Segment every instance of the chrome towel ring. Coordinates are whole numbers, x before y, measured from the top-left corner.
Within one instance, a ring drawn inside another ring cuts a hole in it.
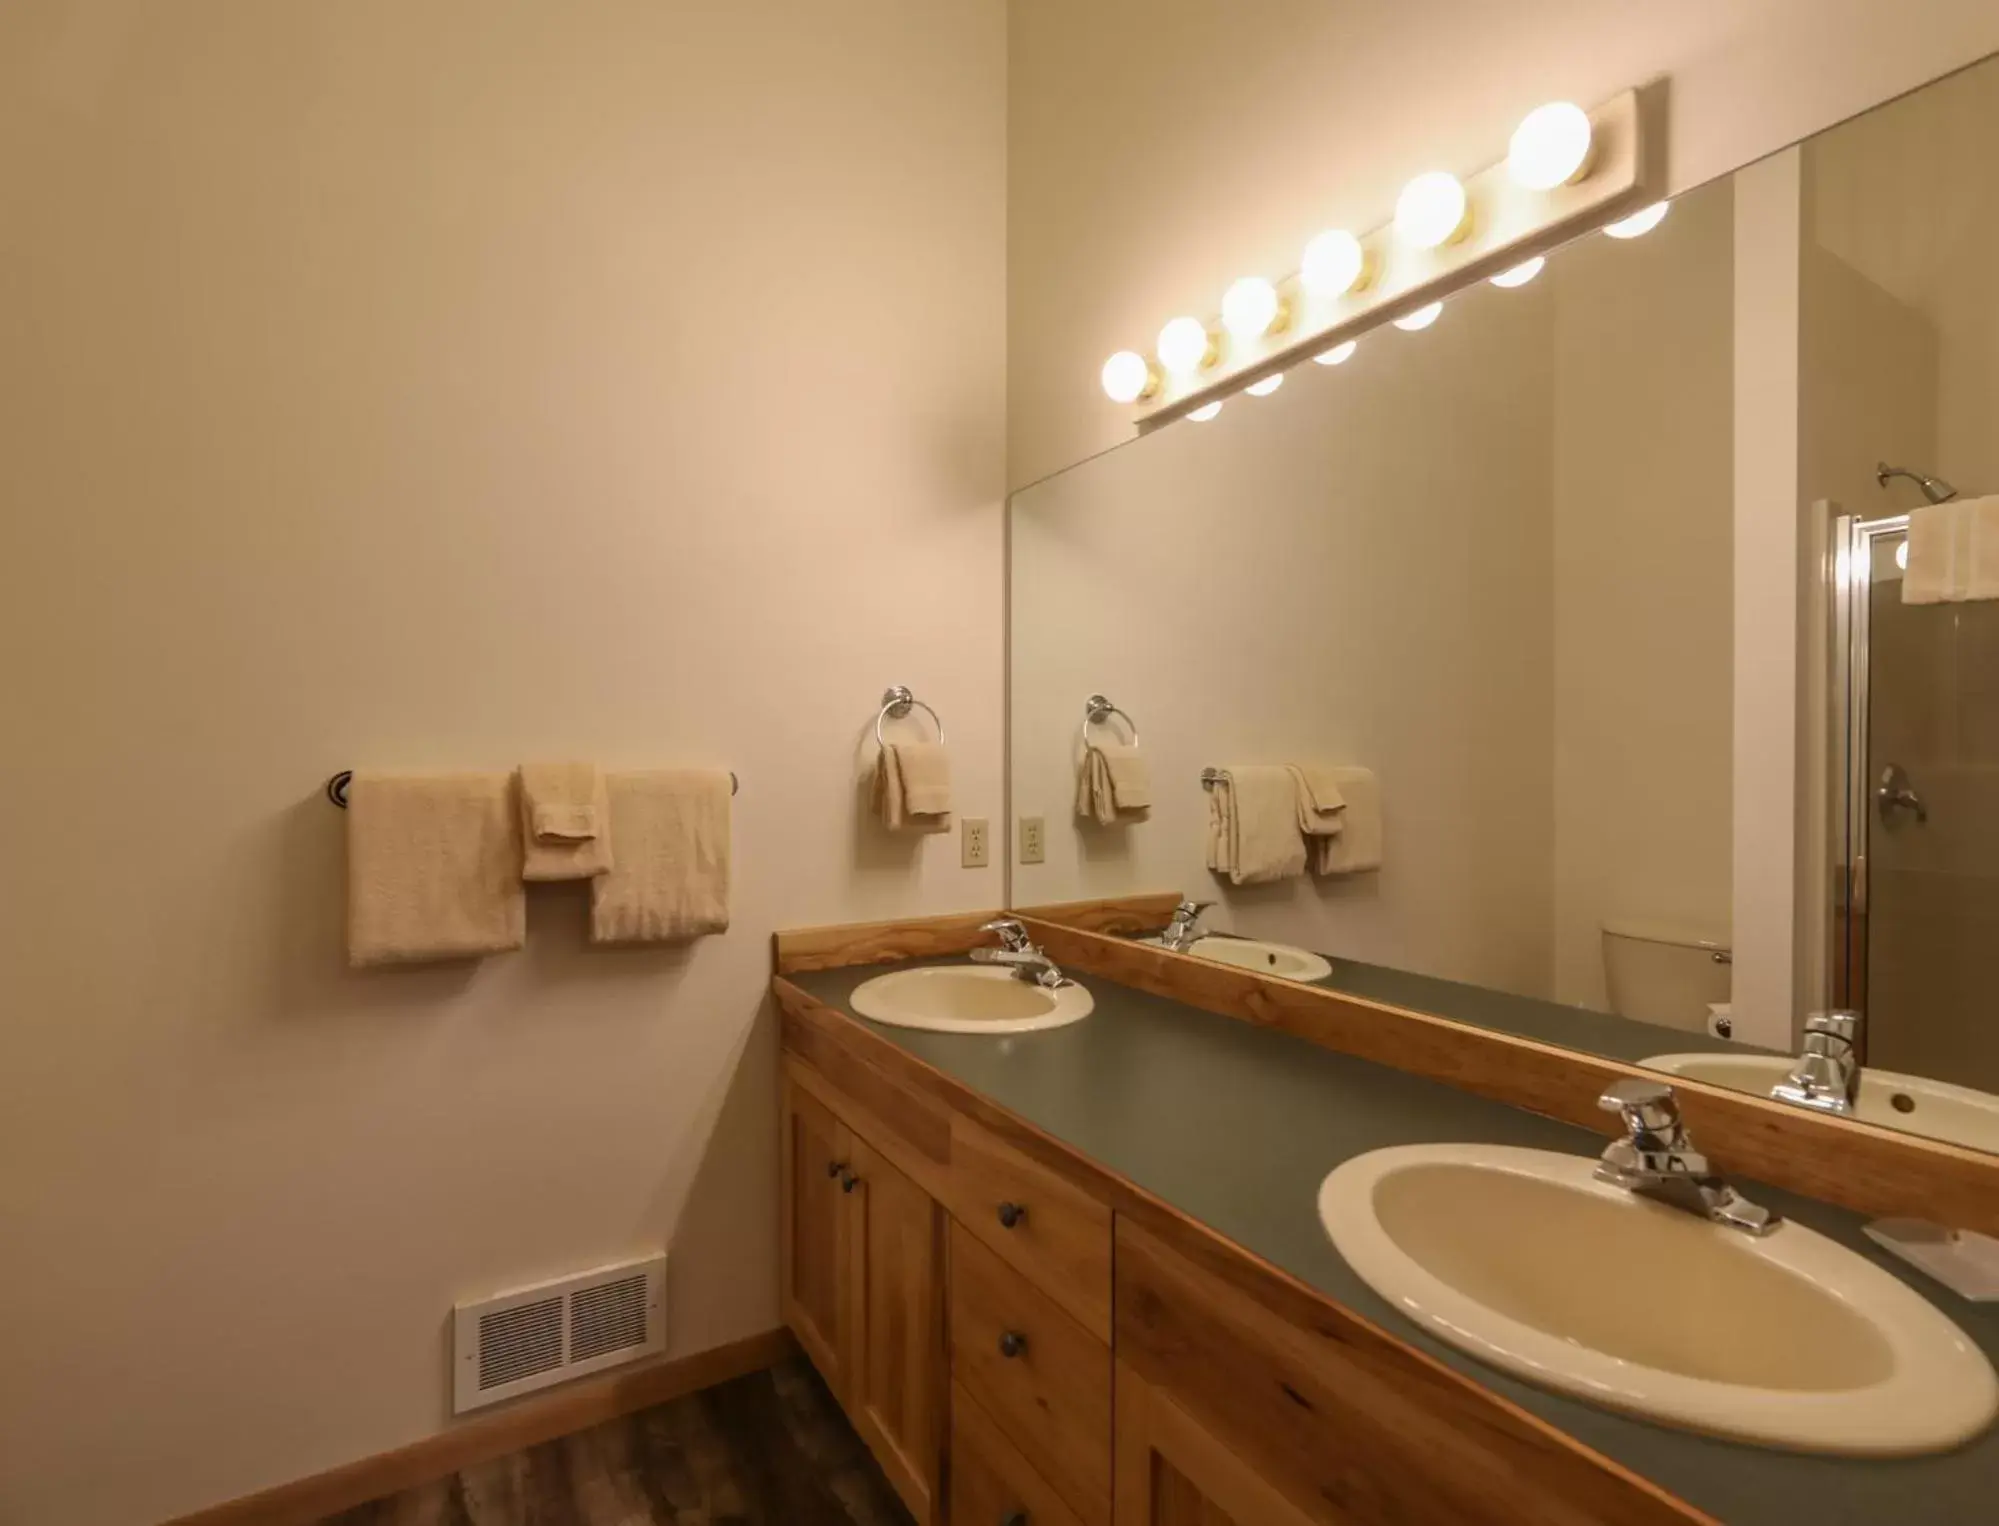
[[[926,703],[916,698],[906,685],[894,685],[884,692],[874,731],[878,746],[886,746],[882,728],[886,720],[907,718],[913,708],[921,709],[929,716],[936,731],[936,741],[940,746],[945,740],[944,727],[936,711]]]
[[[1083,727],[1083,739],[1086,747],[1090,745],[1089,728],[1094,725],[1107,725],[1112,717],[1122,720],[1129,735],[1129,745],[1135,747],[1139,744],[1139,736],[1135,723],[1129,715],[1113,704],[1103,694],[1089,696],[1085,703],[1085,717]]]

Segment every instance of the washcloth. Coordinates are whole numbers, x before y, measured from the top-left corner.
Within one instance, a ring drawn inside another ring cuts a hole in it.
[[[1290,765],[1289,770],[1295,786],[1298,828],[1307,841],[1308,852],[1316,852],[1316,840],[1336,836],[1343,832],[1345,801],[1339,788],[1335,770],[1320,764]]]
[[[1290,770],[1281,766],[1235,766],[1223,770],[1209,788],[1208,868],[1238,885],[1268,882],[1303,874],[1308,856],[1297,823],[1296,788]]]
[[[1136,747],[1120,744],[1086,746],[1078,777],[1076,814],[1108,827],[1121,819],[1143,819],[1151,805],[1150,766]]]
[[[1325,770],[1346,804],[1340,815],[1343,829],[1336,835],[1312,838],[1312,869],[1318,875],[1344,875],[1380,869],[1384,857],[1379,783],[1374,772],[1363,767],[1341,766]]]
[[[1917,508],[1910,513],[1905,574],[1901,583],[1904,604],[1961,602],[1999,598],[1999,496],[1988,496]]]
[[[591,880],[591,941],[599,944],[670,942],[725,931],[729,924],[731,841],[731,778],[725,770],[666,770],[605,775],[610,830],[617,847],[613,867]]]
[[[949,756],[941,742],[892,742],[884,745],[877,762],[873,788],[874,807],[885,828],[942,831],[951,826],[951,801]]]
[[[348,792],[348,956],[355,967],[473,957],[520,948],[525,940],[525,898],[521,879],[522,843],[514,777],[510,774],[473,774],[421,777],[355,774]]]
[[[613,861],[603,774],[588,762],[553,764],[523,764],[520,769],[520,798],[524,847],[523,878],[531,883],[593,878],[611,869]]]

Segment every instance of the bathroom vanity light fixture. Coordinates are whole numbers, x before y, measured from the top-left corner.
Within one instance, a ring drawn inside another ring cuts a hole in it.
[[[1271,395],[1283,385],[1284,374],[1280,372],[1271,375],[1245,388],[1247,395],[1255,397],[1263,397]]]
[[[1443,301],[1436,301],[1393,320],[1394,327],[1409,332],[1421,331],[1433,325],[1441,315],[1443,308]]]
[[[1323,366],[1339,366],[1352,357],[1357,348],[1357,341],[1346,340],[1328,350],[1321,352],[1313,357],[1315,362]]]
[[[1605,226],[1603,232],[1612,238],[1626,240],[1637,238],[1655,229],[1665,218],[1669,210],[1670,202],[1662,200],[1649,205],[1633,215]]]
[[[1220,401],[1213,401],[1190,411],[1185,417],[1194,422],[1207,422],[1217,417],[1222,410],[1224,404]]]
[[[1664,101],[1628,91],[1588,111],[1560,101],[1528,114],[1513,134],[1505,158],[1463,178],[1438,169],[1418,176],[1405,187],[1388,222],[1369,231],[1323,230],[1306,242],[1297,273],[1280,280],[1250,275],[1229,286],[1217,315],[1176,317],[1157,337],[1154,366],[1142,355],[1123,351],[1103,367],[1106,394],[1131,406],[1140,431],[1156,428],[1261,384],[1308,359],[1335,366],[1352,353],[1351,342],[1396,314],[1411,328],[1434,322],[1433,306],[1457,291],[1488,281],[1517,286],[1533,279],[1549,249],[1611,223],[1621,234],[1630,222],[1663,215],[1647,210],[1659,197],[1651,140],[1664,128]]]

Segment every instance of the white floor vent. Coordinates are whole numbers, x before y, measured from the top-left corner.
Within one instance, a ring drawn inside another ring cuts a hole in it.
[[[606,1267],[454,1308],[454,1413],[461,1413],[665,1350],[665,1256]]]

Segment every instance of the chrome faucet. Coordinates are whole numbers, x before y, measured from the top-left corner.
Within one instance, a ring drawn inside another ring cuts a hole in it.
[[[1759,1237],[1769,1233],[1782,1222],[1778,1214],[1744,1198],[1712,1170],[1706,1157],[1696,1150],[1684,1125],[1674,1090],[1664,1083],[1633,1077],[1615,1082],[1598,1098],[1601,1109],[1621,1114],[1627,1134],[1604,1149],[1595,1173],[1596,1178],[1666,1205]]]
[[[1770,1092],[1774,1099],[1839,1115],[1851,1114],[1857,1102],[1862,1074],[1858,1048],[1863,1024],[1862,1014],[1852,1011],[1832,1011],[1811,1014],[1805,1021],[1801,1053],[1795,1066]]]
[[[1202,914],[1213,906],[1215,902],[1184,899],[1175,907],[1170,923],[1159,938],[1160,946],[1171,951],[1186,953],[1203,935],[1199,927],[1199,921]]]
[[[979,963],[1009,966],[1016,977],[1047,989],[1059,989],[1073,984],[1044,952],[1032,942],[1023,924],[1016,919],[1002,918],[984,925],[981,930],[996,935],[999,944],[997,948],[973,948],[969,958]]]

